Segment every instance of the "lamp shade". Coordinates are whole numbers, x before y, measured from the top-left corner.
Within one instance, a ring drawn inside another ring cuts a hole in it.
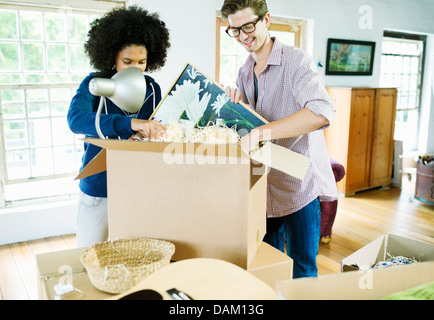
[[[135,67],[124,69],[116,73],[111,79],[97,78],[92,79],[89,84],[89,89],[92,94],[96,96],[108,97],[117,106],[125,111],[132,113],[135,113],[139,111],[143,104],[146,93],[146,82],[141,70]]]

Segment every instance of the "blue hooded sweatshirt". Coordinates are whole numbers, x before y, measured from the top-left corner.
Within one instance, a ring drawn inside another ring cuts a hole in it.
[[[100,126],[102,133],[110,139],[127,139],[134,133],[131,128],[131,123],[132,117],[143,119],[149,119],[161,99],[161,90],[159,86],[152,77],[146,75],[146,96],[142,107],[137,114],[129,115],[118,107],[110,100],[106,98],[107,110],[106,114],[104,106],[100,118]],[[72,132],[85,135],[86,138],[98,138],[98,136],[95,125],[96,112],[99,104],[100,98],[91,94],[89,90],[89,82],[96,77],[94,73],[91,73],[83,80],[71,102],[67,117],[68,124]],[[107,179],[106,172],[102,172],[82,179],[80,179],[79,186],[82,192],[90,196],[97,197],[107,197]],[[82,164],[80,171],[102,150],[100,147],[84,142],[84,153],[82,159]]]

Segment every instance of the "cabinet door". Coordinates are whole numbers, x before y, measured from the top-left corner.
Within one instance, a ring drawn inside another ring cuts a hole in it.
[[[393,160],[394,134],[395,122],[397,89],[377,89],[376,96],[375,114],[373,130],[372,149],[372,158],[371,167],[370,184],[372,187],[379,186],[386,186],[390,185],[392,172]]]
[[[352,94],[349,134],[348,156],[346,186],[345,194],[350,194],[358,190],[369,188],[370,184],[371,149],[372,145],[372,131],[374,116],[375,94],[375,89],[353,89]]]

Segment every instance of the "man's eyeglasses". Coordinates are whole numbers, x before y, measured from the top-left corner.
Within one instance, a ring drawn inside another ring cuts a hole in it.
[[[251,33],[255,31],[256,29],[256,24],[264,18],[264,16],[259,16],[258,19],[253,22],[249,22],[245,24],[240,27],[229,27],[225,30],[227,34],[231,37],[236,37],[240,35],[240,30],[247,34],[247,33]]]

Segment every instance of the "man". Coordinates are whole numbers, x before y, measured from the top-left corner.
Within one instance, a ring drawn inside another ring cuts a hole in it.
[[[283,252],[285,241],[288,255],[294,260],[294,278],[317,276],[316,260],[320,235],[320,200],[333,200],[338,198],[336,184],[332,171],[323,132],[331,123],[334,117],[334,109],[320,76],[315,69],[312,59],[300,49],[284,45],[276,38],[271,38],[268,31],[271,17],[265,0],[226,0],[221,9],[222,17],[228,20],[229,26],[226,32],[244,47],[250,54],[245,63],[240,69],[237,80],[237,89],[226,87],[226,92],[233,102],[243,101],[251,106],[256,112],[270,122],[255,129],[241,139],[241,146],[246,152],[254,149],[260,141],[271,140],[275,143],[307,156],[312,160],[306,176],[302,181],[272,169],[268,176],[267,213],[267,232],[264,240]]]

